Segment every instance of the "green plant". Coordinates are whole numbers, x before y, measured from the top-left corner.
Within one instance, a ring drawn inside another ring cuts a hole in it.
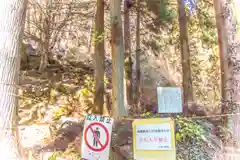
[[[59,152],[54,152],[51,157],[48,158],[48,160],[57,160],[57,157],[62,154]]]
[[[153,117],[153,114],[152,116],[150,112],[147,112],[140,115],[140,116],[144,118],[149,118]]]
[[[62,116],[67,114],[68,113],[68,109],[64,107],[59,107],[56,111],[53,116],[53,119],[57,120],[58,119]]]
[[[163,3],[160,7],[160,13],[159,17],[162,21],[167,22],[171,22],[173,19],[175,15],[176,17],[176,14],[174,10],[169,9],[169,7],[167,6],[168,5]]]
[[[106,36],[107,37],[105,33],[101,33],[101,34],[97,32],[95,28],[94,27],[93,35],[92,40],[93,38],[93,43],[97,43],[98,41],[98,43],[104,40],[105,38],[106,40]]]
[[[88,96],[89,94],[89,90],[87,88],[83,88],[82,90],[81,88],[81,92],[83,96]]]
[[[85,88],[86,88],[91,92],[93,92],[94,88],[94,78],[88,75],[85,75],[84,78],[84,84]]]
[[[203,139],[204,131],[203,127],[196,123],[190,120],[184,119],[179,119],[177,120],[178,132],[176,134],[176,142],[182,142],[182,141],[186,142],[190,142],[194,141],[198,143]]]

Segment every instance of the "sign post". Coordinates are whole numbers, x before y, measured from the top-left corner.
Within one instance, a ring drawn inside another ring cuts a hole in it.
[[[134,159],[139,160],[157,160],[161,159],[168,160],[176,160],[175,139],[174,126],[174,122],[172,119],[168,118],[156,118],[152,119],[140,119],[134,120],[133,125],[133,143]]]
[[[113,119],[109,117],[94,115],[87,115],[85,121],[85,123],[83,132],[82,151],[82,159],[93,160],[98,160],[107,159],[109,158],[109,154],[111,138],[112,129]]]

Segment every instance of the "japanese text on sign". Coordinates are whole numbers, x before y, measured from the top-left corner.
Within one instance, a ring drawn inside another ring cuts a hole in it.
[[[154,118],[150,119],[138,119],[134,120],[132,124],[133,128],[133,147],[134,159],[141,160],[157,160],[161,159],[168,160],[176,160],[175,136],[174,133],[174,122],[175,121],[170,118]]]
[[[137,133],[145,133],[158,132],[170,132],[170,130],[168,129],[154,129],[150,130],[137,130]]]
[[[112,123],[112,119],[110,117],[102,116],[93,115],[89,114],[90,115],[86,115],[88,116],[86,117],[88,121],[98,121],[99,122],[111,124]]]
[[[170,87],[159,87],[157,88],[158,100],[158,112],[161,113],[181,113],[182,111],[182,105],[181,90],[180,88]]]
[[[170,124],[140,124],[136,125],[136,149],[141,150],[172,150],[171,133],[171,128]]]
[[[83,133],[82,150],[82,158],[84,158],[90,160],[108,159],[109,155],[111,137],[112,127],[114,119],[109,117],[98,115],[92,115],[90,114],[86,116],[85,121]]]

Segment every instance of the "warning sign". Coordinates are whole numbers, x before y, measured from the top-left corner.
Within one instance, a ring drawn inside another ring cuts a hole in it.
[[[111,140],[111,135],[112,129],[113,119],[109,117],[94,115],[87,115],[85,121],[84,129],[83,133],[82,150],[82,157],[83,159],[92,160],[108,159],[109,155],[109,148]]]
[[[87,146],[92,150],[96,152],[100,152],[104,150],[107,146],[109,143],[109,133],[107,129],[103,124],[96,122],[92,123],[86,128],[86,129],[84,133],[84,139],[86,143]],[[102,132],[102,136],[106,136],[105,137],[101,138],[101,134]],[[92,135],[90,134],[94,135],[92,137],[87,135]],[[96,129],[93,129],[94,128]],[[89,132],[91,133],[88,133]]]
[[[137,119],[132,123],[133,127],[133,145],[134,159],[139,160],[158,160],[162,159],[167,160],[176,160],[175,136],[174,130],[174,122],[172,119],[168,118],[155,118],[151,119]]]

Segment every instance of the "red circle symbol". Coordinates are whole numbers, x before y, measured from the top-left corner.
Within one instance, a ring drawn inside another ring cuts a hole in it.
[[[96,152],[100,152],[104,150],[108,145],[109,141],[109,134],[107,128],[102,124],[98,122],[93,122],[95,123],[91,123],[90,126],[89,124],[85,130],[84,135],[84,139],[87,146],[92,150]],[[98,126],[103,129],[106,135],[106,141],[103,145],[99,138],[95,133],[93,129],[93,126]],[[87,139],[87,133],[89,129],[90,131],[93,135],[95,139],[96,139],[100,146],[100,148],[95,148],[89,144],[88,140]]]

